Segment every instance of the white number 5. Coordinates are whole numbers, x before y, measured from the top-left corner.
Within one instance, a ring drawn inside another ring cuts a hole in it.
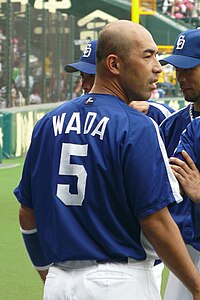
[[[70,163],[70,157],[71,155],[80,156],[87,156],[88,149],[88,145],[83,145],[63,143],[62,146],[60,164],[59,171],[59,175],[63,175],[76,176],[78,177],[77,184],[77,189],[78,193],[76,194],[71,194],[69,190],[69,184],[58,184],[57,187],[57,197],[66,205],[72,205],[81,206],[84,199],[87,175],[86,171],[83,165],[73,164]]]

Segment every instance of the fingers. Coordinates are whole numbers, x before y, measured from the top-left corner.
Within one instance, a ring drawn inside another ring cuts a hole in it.
[[[177,167],[173,170],[179,171],[178,170],[182,171],[180,170],[184,170],[184,172],[189,173],[190,171],[190,166],[187,165],[187,163],[178,158],[174,157],[171,157],[170,159],[171,167],[175,167],[173,166]]]
[[[186,157],[187,161],[189,164],[189,165],[185,162],[179,159],[174,157],[170,158],[171,166],[171,168],[175,176],[180,183],[183,187],[185,190],[185,184],[190,184],[190,188],[192,183],[193,187],[194,187],[197,185],[199,185],[200,181],[200,174],[194,163],[188,154],[184,151],[183,155]]]
[[[190,170],[197,171],[196,165],[195,164],[189,155],[184,149],[182,152],[182,155],[185,161],[183,161],[175,157],[171,157],[170,160],[171,163],[174,164],[175,164],[179,166],[185,170],[186,173],[187,171],[187,174]]]
[[[199,198],[200,192],[200,173],[190,156],[188,155],[186,151],[182,151],[182,155],[185,160],[186,161],[183,161],[179,159],[174,157],[170,158],[171,166],[171,168],[180,185],[181,189],[183,189],[183,190],[191,200],[197,203],[200,203],[200,196]]]
[[[178,180],[182,182],[182,181],[185,177],[187,173],[188,174],[183,168],[175,165],[171,165],[171,168],[175,176]]]
[[[185,160],[188,166],[193,170],[197,169],[196,168],[196,167],[193,161],[189,155],[184,149],[182,152],[183,157]]]

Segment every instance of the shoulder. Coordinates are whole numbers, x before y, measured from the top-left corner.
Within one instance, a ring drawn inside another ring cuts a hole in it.
[[[161,124],[162,121],[171,115],[172,112],[174,112],[174,110],[168,106],[162,103],[160,103],[150,100],[149,103],[149,108],[147,114],[148,116],[152,118],[156,121],[158,125]]]
[[[150,141],[150,139],[155,138],[158,134],[158,130],[159,132],[157,121],[152,118],[140,112],[133,109],[132,108],[133,112],[130,111],[128,114],[129,127],[130,137],[132,140],[132,136],[137,137],[140,139],[138,140],[145,139],[146,139]],[[128,108],[127,111],[129,110]]]
[[[171,123],[173,123],[180,119],[185,118],[187,115],[189,118],[189,105],[185,106],[187,107],[184,107],[179,110],[174,112],[162,122],[160,126],[161,126],[162,129],[164,127]]]
[[[126,113],[129,120],[129,122],[134,123],[139,123],[137,122],[142,123],[138,125],[143,126],[147,126],[152,125],[152,120],[145,114],[133,108],[128,106],[129,105],[125,105],[124,108],[125,113]]]
[[[158,102],[151,100],[147,101],[149,102],[149,104],[157,109],[163,111],[161,112],[170,114],[174,112],[175,112],[175,110],[166,104],[164,103]]]
[[[155,129],[155,125],[153,120],[143,113],[129,106],[122,101],[118,100],[118,109],[117,107],[113,107],[114,112],[113,112],[115,124],[116,124],[117,121],[117,127],[115,126],[120,134],[123,135],[125,134],[129,143],[132,140],[144,138],[149,139],[149,137],[154,135],[156,131]]]
[[[66,114],[66,112],[69,112],[74,110],[74,107],[76,99],[74,99],[65,102],[52,110],[46,113],[36,124],[34,128],[34,131],[36,131],[40,128],[43,128],[45,125],[47,129],[48,123],[51,127],[52,125],[52,118],[55,116],[62,116],[62,114]]]
[[[191,126],[191,128],[197,129],[198,128],[199,130],[200,126],[200,116],[198,117],[197,117],[191,122],[189,126]]]
[[[200,117],[195,118],[191,123],[189,123],[184,134],[189,135],[194,137],[194,138],[199,140],[200,138]]]

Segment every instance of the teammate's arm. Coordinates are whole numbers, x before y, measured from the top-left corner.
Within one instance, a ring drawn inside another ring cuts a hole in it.
[[[178,228],[171,216],[167,208],[166,207],[151,215],[140,220],[140,223],[142,230],[146,237],[153,246],[155,250],[160,258],[169,268],[183,283],[191,292],[193,296],[193,300],[200,300],[200,276],[189,255],[186,248]]]
[[[35,252],[33,245],[30,245],[34,243],[37,242],[36,236],[35,236],[33,241],[28,240],[27,242],[26,239],[26,238],[33,239],[33,235],[35,234],[26,234],[28,235],[23,234],[23,232],[34,232],[36,225],[34,213],[33,209],[31,209],[22,205],[20,206],[19,215],[19,221],[24,240],[25,244],[26,247],[30,257],[31,259],[32,254],[35,256],[35,254],[38,255],[36,254],[40,255],[40,253],[31,253],[29,252]],[[45,282],[46,276],[48,273],[48,268],[44,270],[39,270],[36,268],[43,282]]]

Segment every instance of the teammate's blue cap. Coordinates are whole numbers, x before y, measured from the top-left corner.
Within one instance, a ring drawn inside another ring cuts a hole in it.
[[[64,68],[65,71],[70,73],[79,71],[82,72],[89,74],[96,74],[96,50],[97,40],[96,40],[89,42],[86,46],[81,56],[79,61],[71,64],[66,65]]]
[[[200,64],[200,28],[196,29],[188,30],[187,31],[180,33],[175,42],[173,50],[172,55],[169,56],[160,60],[161,65],[165,65],[169,63],[175,67],[185,69],[192,68]]]

